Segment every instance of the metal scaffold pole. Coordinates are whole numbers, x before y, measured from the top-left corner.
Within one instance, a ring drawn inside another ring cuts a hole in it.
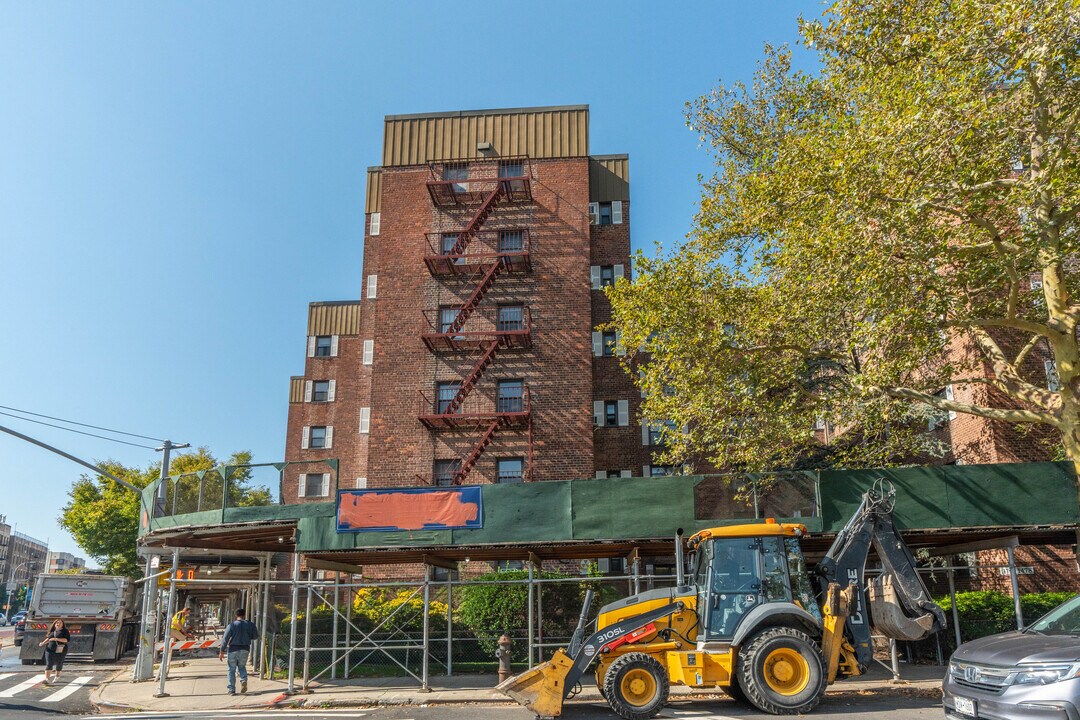
[[[528,654],[528,663],[529,667],[535,666],[534,657],[534,614],[535,610],[534,597],[534,566],[531,560],[528,563],[527,614],[527,626],[528,640],[527,644]]]
[[[292,560],[292,580],[290,634],[289,647],[288,678],[287,694],[295,694],[295,661],[297,634],[297,613],[299,601],[299,588],[300,558],[298,553],[294,553]]]
[[[332,617],[332,627],[331,676],[332,680],[337,679],[338,643],[338,633],[339,629],[338,620],[338,612],[335,611],[339,608],[340,598],[340,573],[335,572],[333,595],[333,607],[335,610]]]
[[[422,666],[422,692],[430,692],[429,677],[430,629],[430,589],[431,569],[430,565],[424,564],[424,571],[423,602],[423,623],[422,621],[423,635]]]
[[[448,573],[446,589],[447,599],[447,651],[446,668],[448,677],[452,676],[452,656],[453,646],[452,642],[453,628],[453,582],[452,573]]]
[[[152,586],[156,588],[156,584],[150,580],[154,568],[152,566],[153,558],[149,556],[146,559],[143,585],[141,589],[142,599],[140,618],[139,641],[139,647],[133,674],[133,682],[144,681],[153,678],[153,663],[155,638],[152,633],[154,613],[152,601]]]
[[[304,647],[303,680],[302,687],[304,691],[308,691],[308,686],[310,675],[311,643],[311,616],[313,596],[312,579],[313,581],[313,572],[309,569],[307,572],[307,587],[305,607],[305,638]]]
[[[159,685],[158,692],[154,697],[168,697],[165,688],[172,651],[171,633],[167,632],[164,646],[159,674]],[[179,548],[173,549],[172,571],[170,577],[169,592],[166,616],[166,625],[168,628],[175,610],[176,588],[176,577],[179,566]]]

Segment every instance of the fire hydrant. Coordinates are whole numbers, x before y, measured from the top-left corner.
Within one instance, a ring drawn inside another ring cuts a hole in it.
[[[499,682],[501,683],[508,679],[511,675],[511,640],[505,633],[498,639],[498,648],[495,653],[496,657],[499,661]]]

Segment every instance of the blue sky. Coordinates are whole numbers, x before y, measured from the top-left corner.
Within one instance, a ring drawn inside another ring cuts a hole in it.
[[[683,105],[720,80],[748,79],[765,43],[794,42],[798,14],[818,15],[819,2],[456,2],[108,2],[0,2],[0,339],[0,405],[211,447],[220,456],[248,448],[263,462],[283,458],[289,376],[302,371],[307,302],[359,297],[365,167],[380,163],[383,115],[448,110],[588,103],[591,107],[591,152],[630,154],[635,249],[675,243],[688,231],[698,195],[698,174],[710,172],[710,159],[684,124]],[[79,551],[55,522],[79,467],[8,436],[0,434],[0,515],[59,550]],[[158,454],[1,417],[1,422],[89,459],[145,465]]]

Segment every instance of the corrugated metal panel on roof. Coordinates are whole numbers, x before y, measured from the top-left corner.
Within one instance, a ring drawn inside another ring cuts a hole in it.
[[[304,398],[305,380],[304,376],[295,376],[290,378],[290,384],[289,403],[298,403],[303,402]]]
[[[589,170],[590,182],[590,202],[602,202],[619,200],[624,201],[629,201],[629,161],[627,155],[590,156]]]
[[[525,155],[535,159],[577,157],[588,155],[588,106],[573,106],[562,108],[542,108],[435,114],[424,116],[387,116],[385,121],[383,166],[404,166],[424,164],[428,162],[493,157],[481,153],[477,148],[478,143],[491,142],[495,155],[504,157]]]
[[[372,213],[381,212],[381,168],[369,168],[367,172],[367,180],[365,210],[366,213]]]
[[[321,303],[312,303],[309,307],[308,335],[358,335],[360,331],[361,317],[361,306],[360,301],[349,301],[345,302]]]

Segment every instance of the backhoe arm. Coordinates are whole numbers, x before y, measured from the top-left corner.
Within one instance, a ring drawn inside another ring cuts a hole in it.
[[[846,633],[852,645],[859,670],[863,671],[872,662],[871,625],[880,633],[895,639],[917,640],[945,627],[945,614],[932,600],[916,570],[914,557],[896,529],[892,515],[895,493],[892,489],[887,491],[879,484],[865,493],[858,509],[837,537],[816,570],[820,596],[828,599],[829,583],[838,583],[841,587],[852,586],[852,595],[848,610]],[[868,597],[865,579],[865,567],[871,546],[875,549],[886,571],[875,581]]]

